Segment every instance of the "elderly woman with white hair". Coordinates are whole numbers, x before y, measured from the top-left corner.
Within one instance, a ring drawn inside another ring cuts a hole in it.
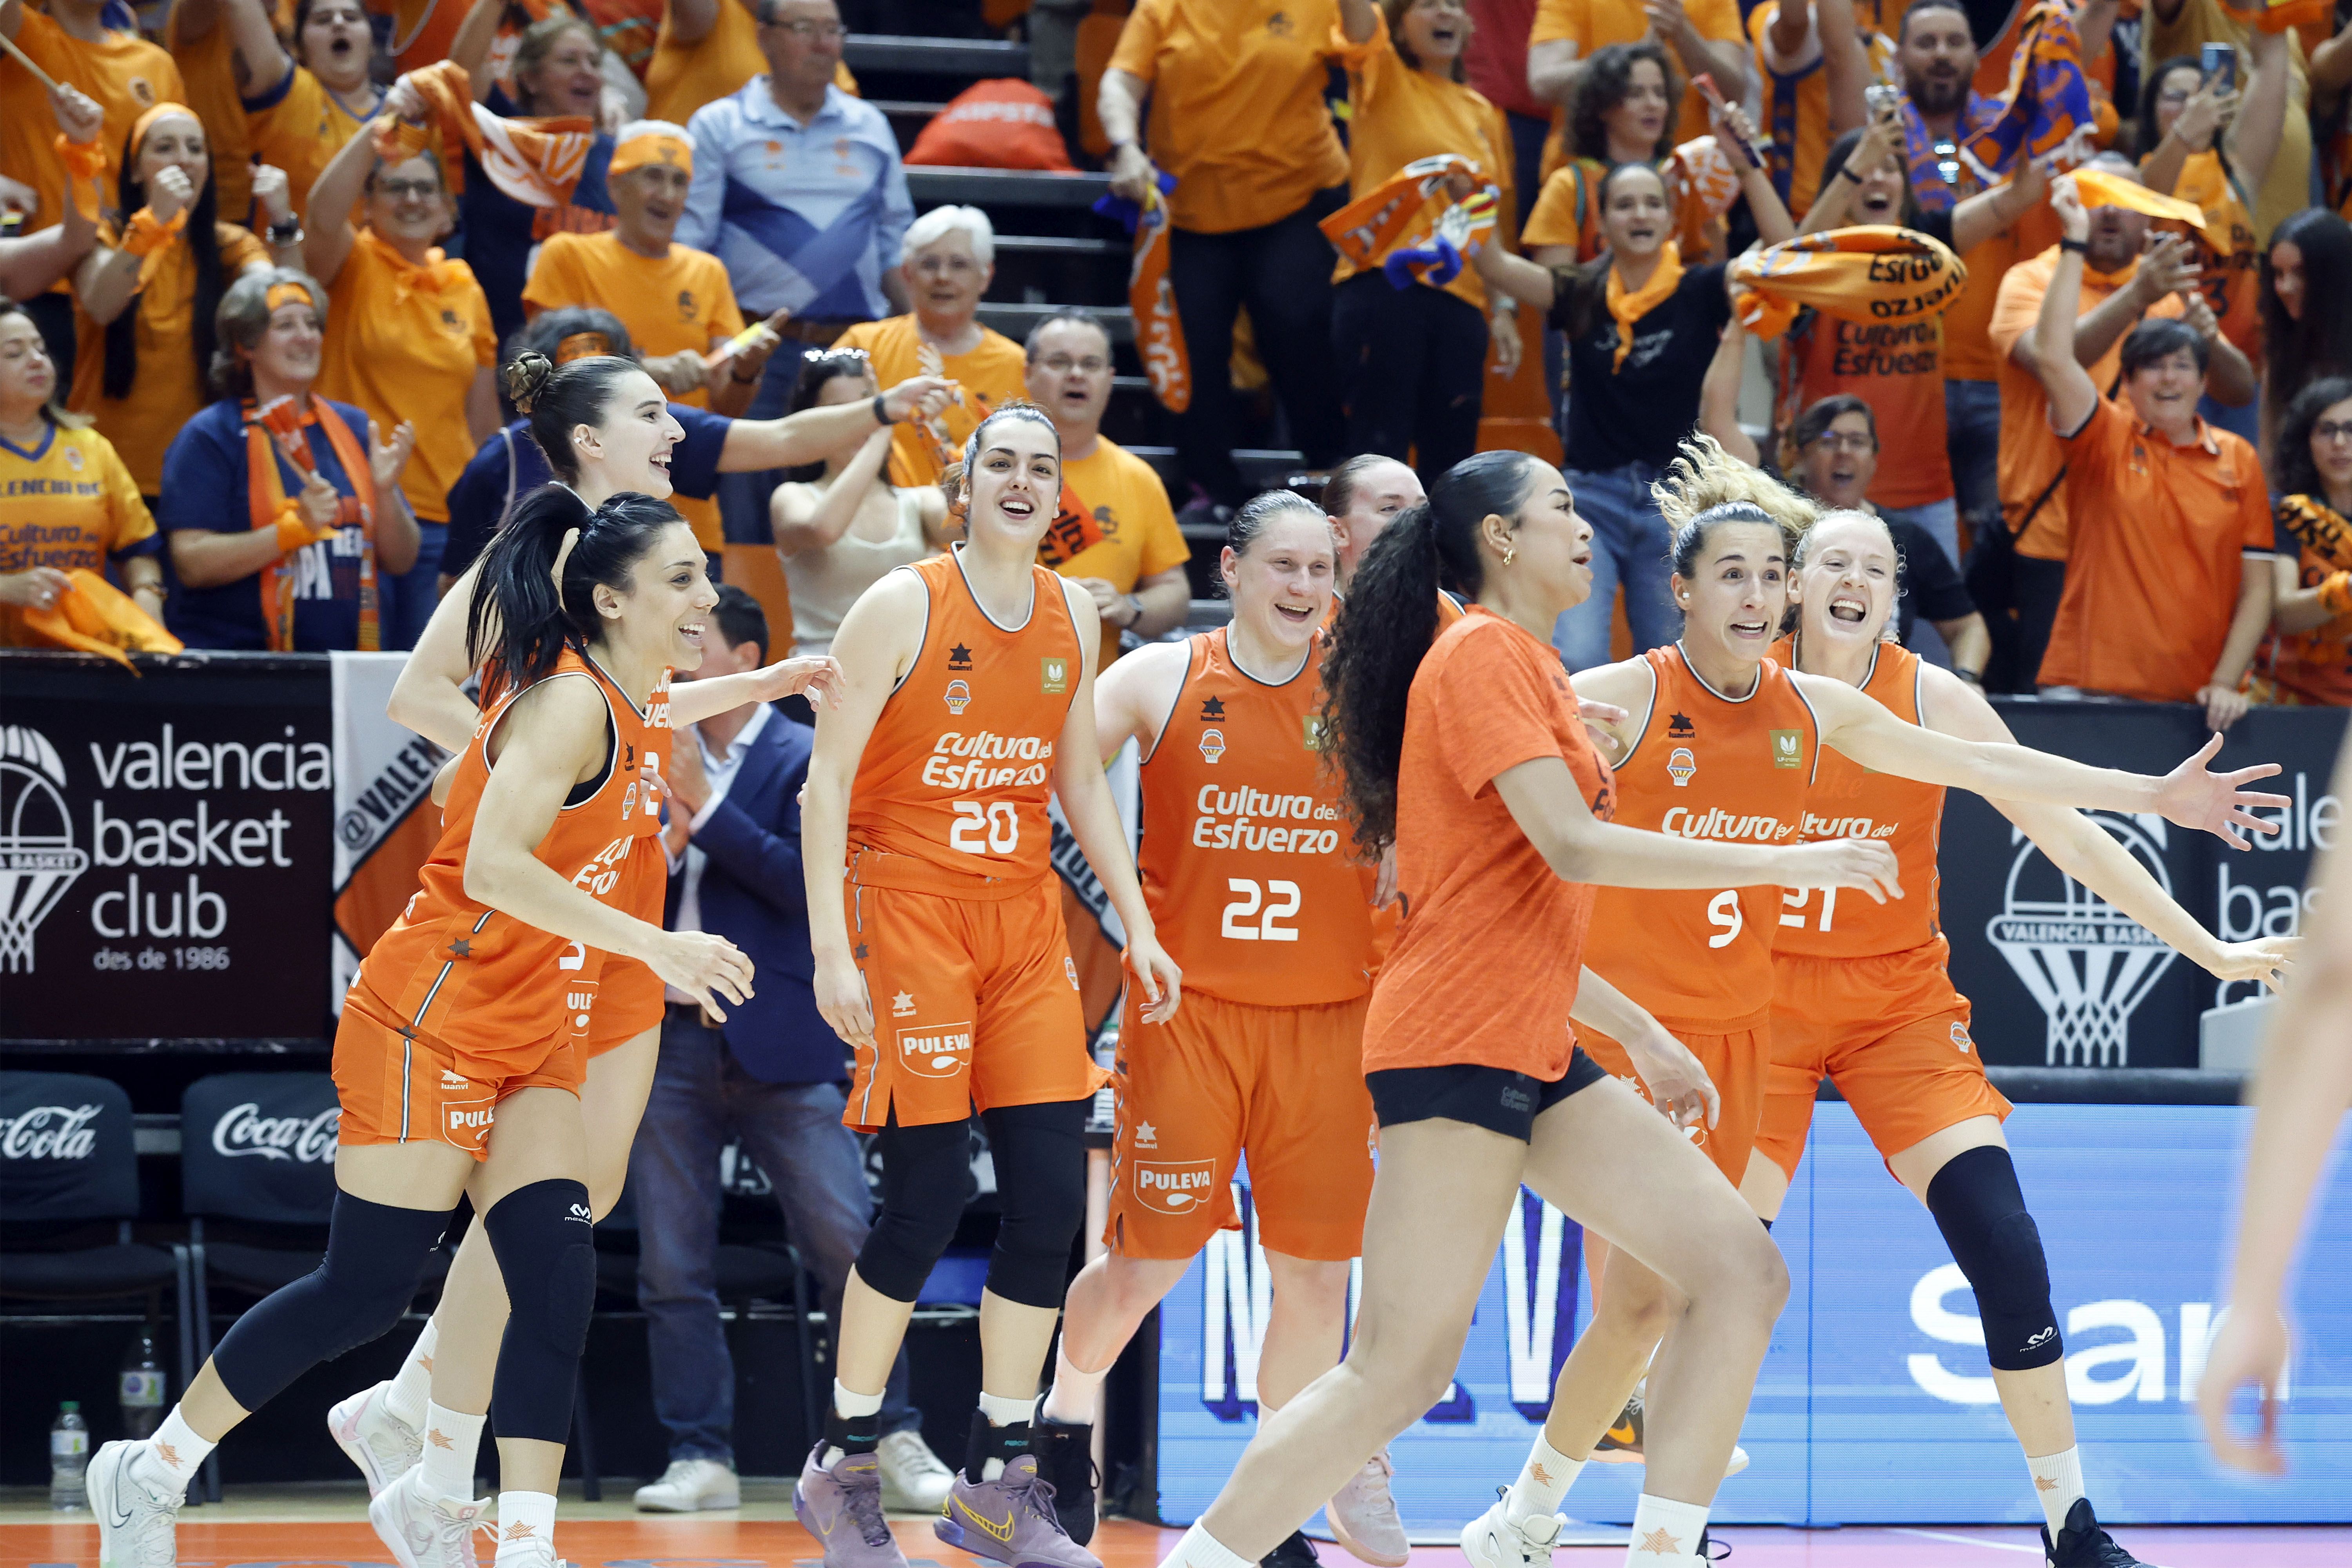
[[[1026,356],[1021,345],[979,323],[975,312],[992,278],[994,233],[988,216],[977,207],[946,205],[918,217],[905,233],[898,270],[911,308],[906,315],[855,325],[839,336],[835,350],[858,350],[869,356],[877,385],[891,385],[914,374],[941,374],[959,384],[962,395],[930,427],[913,420],[894,431],[888,481],[902,488],[936,484],[943,471],[935,443],[958,449],[990,410],[1026,395]]]

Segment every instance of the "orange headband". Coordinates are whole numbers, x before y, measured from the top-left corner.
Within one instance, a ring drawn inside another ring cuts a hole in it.
[[[610,356],[614,353],[614,344],[606,334],[592,331],[567,335],[558,342],[553,357],[558,367],[586,357]]]
[[[299,283],[283,282],[270,285],[266,293],[267,310],[272,314],[279,308],[289,303],[300,303],[315,311],[319,309],[316,300],[307,288]]]
[[[677,168],[690,174],[694,166],[690,144],[677,137],[664,133],[650,132],[634,137],[615,149],[609,164],[609,173],[617,176],[640,167],[656,164]]]
[[[135,157],[148,132],[161,119],[176,114],[202,121],[193,110],[182,104],[169,100],[157,103],[141,114],[133,123],[129,142],[131,154]]]

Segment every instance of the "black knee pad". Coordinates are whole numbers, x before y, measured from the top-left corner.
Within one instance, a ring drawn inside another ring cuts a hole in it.
[[[1997,1370],[2027,1370],[2059,1362],[2064,1352],[2052,1301],[2047,1265],[2037,1226],[2027,1211],[2009,1150],[1994,1144],[1967,1150],[1946,1163],[1929,1184],[1927,1203],[1956,1260],[1976,1294],[1990,1365]]]
[[[248,1412],[260,1409],[310,1367],[378,1338],[397,1323],[415,1296],[428,1255],[446,1232],[452,1212],[393,1207],[337,1192],[326,1254],[319,1268],[271,1295],[240,1318],[219,1342],[213,1360],[229,1394]]]
[[[1073,1244],[1084,1222],[1086,1204],[1086,1156],[1084,1131],[1091,1099],[995,1109],[982,1114],[998,1178],[1002,1219],[987,1277],[988,1289],[1000,1297],[1020,1304],[1053,1310],[1061,1306],[1069,1277]]]
[[[954,1234],[971,1192],[969,1122],[963,1121],[902,1128],[893,1121],[877,1135],[882,1156],[882,1205],[856,1260],[857,1276],[870,1288],[894,1300],[912,1303]]]
[[[493,1400],[497,1436],[565,1443],[569,1436],[577,1365],[585,1343],[595,1292],[593,1223],[587,1189],[578,1181],[544,1180],[514,1190],[491,1205],[482,1220],[506,1287],[510,1308],[495,1373]]]

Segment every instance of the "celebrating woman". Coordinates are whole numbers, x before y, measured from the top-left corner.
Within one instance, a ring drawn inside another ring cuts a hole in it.
[[[2311,384],[2292,401],[2280,423],[2279,457],[2273,468],[2284,498],[2277,503],[2278,545],[2271,628],[2242,685],[2252,701],[2287,705],[2352,705],[2352,377],[2331,376]]]
[[[287,172],[290,212],[297,220],[310,214],[311,185],[329,161],[378,110],[383,95],[373,73],[377,47],[363,0],[295,0],[291,39],[281,39],[273,19],[277,7],[268,0],[178,0],[172,12],[174,48],[192,56],[192,78],[218,47],[217,31],[226,26],[233,89],[241,104],[247,142],[255,156]]]

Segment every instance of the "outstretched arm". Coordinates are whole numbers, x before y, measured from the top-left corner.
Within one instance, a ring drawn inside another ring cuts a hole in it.
[[[741,472],[797,466],[821,460],[829,453],[877,429],[873,401],[814,407],[776,420],[734,420],[724,437],[718,468],[722,472]],[[898,384],[881,396],[889,423],[902,423],[916,412],[933,413],[945,405],[950,384],[934,376],[918,376]]]
[[[2068,436],[2081,429],[2095,409],[2099,392],[2076,358],[2075,331],[2084,257],[2079,248],[2062,248],[2053,276],[2043,299],[2034,331],[2033,371],[2048,394],[2048,418],[2053,429]],[[2054,184],[2051,202],[2060,219],[2064,240],[2078,247],[2088,238],[2088,217],[2072,179],[2063,178]]]

